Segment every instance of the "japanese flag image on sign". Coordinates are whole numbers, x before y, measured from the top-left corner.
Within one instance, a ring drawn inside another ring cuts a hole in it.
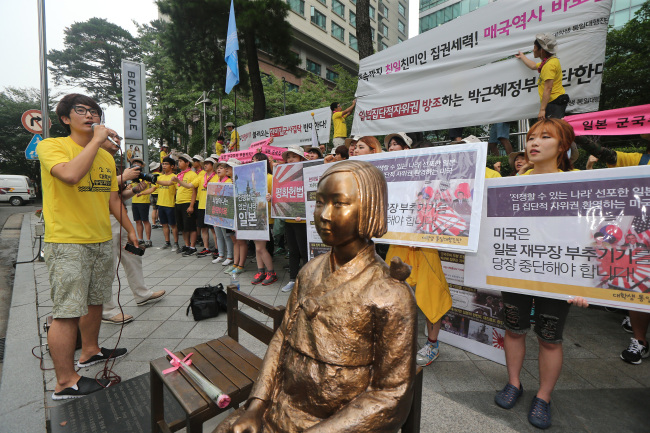
[[[38,160],[38,156],[36,150],[38,143],[42,140],[42,136],[38,134],[35,134],[29,143],[25,151],[26,159],[31,160]]]

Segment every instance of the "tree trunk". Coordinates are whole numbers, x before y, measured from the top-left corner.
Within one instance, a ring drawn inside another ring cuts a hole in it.
[[[356,9],[356,31],[358,46],[359,58],[360,60],[373,54],[374,52],[371,30],[369,11],[370,4],[370,0],[357,0]]]
[[[246,48],[247,63],[253,99],[253,112],[252,121],[262,120],[265,119],[266,113],[266,103],[264,91],[259,68],[259,64],[254,32],[244,32],[244,40]]]

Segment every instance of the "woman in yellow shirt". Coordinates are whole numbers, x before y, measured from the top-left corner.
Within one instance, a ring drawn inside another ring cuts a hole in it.
[[[258,240],[254,241],[256,252],[257,271],[252,282],[253,285],[261,284],[266,286],[272,284],[278,280],[274,267],[272,257],[267,248],[267,241],[273,246],[273,224],[274,220],[270,217],[271,214],[270,203],[272,191],[272,182],[273,180],[271,164],[267,155],[260,153],[256,153],[252,158],[252,162],[266,161],[267,167],[267,193],[266,198],[268,202],[269,230],[269,241]]]

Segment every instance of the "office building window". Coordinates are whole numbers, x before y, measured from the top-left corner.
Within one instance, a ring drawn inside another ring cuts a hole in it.
[[[401,33],[406,34],[406,28],[404,23],[400,20],[398,20],[398,29]]]
[[[324,30],[326,30],[326,16],[317,10],[312,6],[311,9],[311,22],[313,23]]]
[[[375,8],[373,6],[369,6],[369,14],[370,18],[375,19]]]
[[[379,5],[379,13],[386,19],[388,19],[388,15],[389,13],[388,9],[384,4],[380,2]]]
[[[357,38],[351,33],[349,33],[349,45],[353,50],[358,51],[358,47]]]
[[[331,23],[331,32],[332,36],[341,41],[344,42],[344,37],[345,31],[344,33],[344,28],[340,26],[333,21]]]
[[[343,3],[338,0],[332,0],[332,11],[339,16],[344,18],[345,16],[345,7]]]
[[[326,78],[331,81],[337,81],[339,77],[339,74],[329,69],[326,69]]]
[[[383,42],[381,42],[381,51],[382,51],[388,48],[388,46]]]
[[[401,43],[405,41],[401,38],[399,37],[398,37],[398,43]]]
[[[380,23],[379,26],[379,30],[381,34],[385,37],[388,37],[388,27],[382,23]]]
[[[371,40],[374,41],[375,39],[375,29],[373,28],[371,28]]]
[[[304,16],[304,12],[305,4],[304,0],[288,0],[288,3],[292,11],[302,16]]]
[[[404,6],[400,3],[398,3],[398,12],[402,17],[406,17],[406,10],[405,6]]]
[[[299,90],[299,86],[288,82],[285,84],[287,85],[287,89],[288,91],[292,91],[297,92]]]
[[[352,4],[356,6],[357,0],[350,0]]]
[[[349,22],[352,27],[356,28],[356,14],[350,10],[349,13]]]
[[[322,75],[321,74],[321,65],[308,59],[307,60],[307,71],[308,71],[318,76]]]

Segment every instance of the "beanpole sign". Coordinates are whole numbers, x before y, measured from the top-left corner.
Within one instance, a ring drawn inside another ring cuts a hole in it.
[[[123,106],[124,110],[124,133],[126,139],[137,140],[144,140],[143,133],[143,122],[144,112],[143,101],[145,100],[143,94],[146,88],[146,84],[142,82],[144,64],[122,60],[122,67]]]

